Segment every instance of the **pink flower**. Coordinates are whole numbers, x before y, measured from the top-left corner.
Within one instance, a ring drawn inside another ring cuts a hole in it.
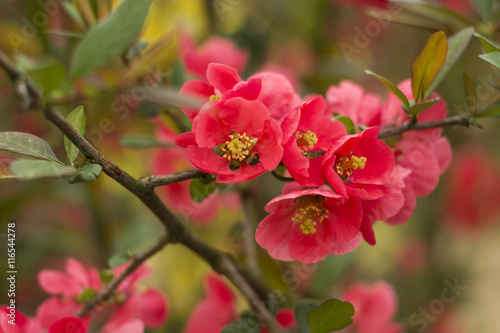
[[[338,86],[330,86],[326,93],[327,109],[332,115],[332,116],[337,114],[347,116],[358,126],[360,125],[370,127],[380,125],[380,119],[382,111],[382,103],[377,95],[364,92],[362,87],[349,81],[341,81]]]
[[[238,71],[242,71],[246,66],[249,56],[249,52],[239,49],[230,39],[219,37],[212,37],[208,39],[201,45],[197,47],[189,35],[185,34],[182,40],[181,49],[182,57],[188,73],[199,77],[204,78],[210,63],[220,63],[234,68]]]
[[[385,282],[378,282],[370,286],[363,284],[358,284],[346,289],[341,298],[344,301],[348,301],[353,304],[355,311],[352,324],[359,333],[398,333],[402,332],[402,325],[398,324],[393,324],[392,321],[396,313],[397,307],[397,299],[393,287]]]
[[[495,221],[494,216],[500,216],[500,167],[488,154],[477,147],[471,147],[459,153],[448,174],[446,191],[445,196],[445,216],[449,227],[454,230],[460,230],[467,231],[478,230],[482,226]]]
[[[305,102],[286,116],[282,124],[284,148],[283,162],[294,179],[303,186],[314,187],[321,187],[325,182],[325,177],[322,167],[323,155],[315,157],[308,157],[309,153],[325,151],[333,145],[336,139],[347,134],[344,125],[337,121],[332,121],[329,116],[325,116],[325,101],[320,95],[307,102]]]
[[[188,319],[186,328],[184,333],[219,333],[225,326],[238,318],[235,307],[235,297],[233,293],[221,277],[214,273],[206,276],[204,282],[205,291],[208,296],[196,306]]]
[[[294,316],[294,310],[290,309],[280,309],[279,311],[278,309],[276,316],[276,320],[281,327],[283,328],[287,328],[292,329],[296,328],[296,324]],[[267,333],[270,331],[266,328],[268,327],[263,327],[260,332],[261,333]]]
[[[276,123],[270,116],[269,110],[259,101],[249,101],[239,97],[234,97],[224,102],[211,104],[204,108],[193,123],[193,131],[180,135],[177,140],[178,145],[186,147],[191,161],[196,167],[205,172],[218,175],[217,182],[226,183],[236,183],[252,179],[269,170],[274,170],[280,162],[284,151],[281,146],[282,136],[281,130]]]
[[[206,71],[207,83],[203,81],[193,80],[186,82],[180,90],[180,94],[206,103],[210,102],[215,103],[219,103],[233,97],[241,97],[250,100],[256,100],[261,92],[261,87],[262,83],[260,78],[250,78],[248,82],[242,81],[236,69],[219,63],[210,63]],[[200,109],[187,106],[183,106],[182,110],[192,122],[200,111]]]
[[[270,201],[265,208],[270,214],[260,223],[256,233],[256,241],[263,248],[267,250],[270,256],[278,260],[287,261],[297,260],[306,263],[313,263],[319,261],[329,254],[341,254],[342,250],[341,244],[352,241],[358,235],[362,216],[360,200],[352,199],[348,200],[332,191],[325,189],[307,189],[281,195]],[[352,251],[352,246],[344,248]]]
[[[391,149],[381,140],[377,138],[379,130],[376,126],[354,135],[345,136],[337,140],[333,146],[326,153],[323,162],[326,177],[329,183],[336,192],[345,197],[352,196],[367,200],[371,200],[380,197],[382,193],[379,188],[372,185],[383,185],[393,170],[395,162],[395,158]]]
[[[80,308],[80,304],[73,299],[68,299],[62,300],[57,297],[51,297],[38,306],[36,317],[41,327],[46,329],[50,327],[53,323],[59,320],[67,317],[74,316]]]
[[[48,329],[48,333],[86,333],[89,324],[87,320],[81,318],[75,317],[67,317],[58,320],[53,323]]]
[[[16,308],[11,309],[6,306],[2,305],[0,308],[0,333],[23,333],[27,332],[29,325],[29,320],[19,311],[15,309]]]

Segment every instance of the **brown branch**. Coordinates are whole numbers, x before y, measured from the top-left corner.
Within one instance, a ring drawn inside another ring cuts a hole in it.
[[[45,117],[55,125],[80,151],[89,160],[102,166],[103,172],[128,190],[144,203],[149,209],[162,223],[167,228],[168,241],[174,243],[178,242],[183,244],[206,260],[215,271],[226,276],[247,298],[250,305],[265,322],[272,332],[282,332],[272,315],[263,304],[263,300],[267,298],[267,290],[260,281],[257,281],[251,277],[236,263],[231,254],[220,251],[199,239],[188,231],[175,215],[169,211],[154,192],[154,187],[145,186],[143,182],[135,179],[98,151],[59,113],[55,111],[52,107],[39,104],[38,108],[43,111]],[[21,76],[7,57],[0,50],[0,65],[7,73],[11,79],[16,80]],[[162,247],[153,246],[146,254],[151,256],[159,251]],[[95,300],[91,300],[92,305],[85,306],[87,312],[92,311],[99,302]],[[42,97],[38,91],[33,89],[35,100],[41,101]],[[137,267],[133,267],[128,270],[128,275]],[[122,279],[114,283],[118,286]],[[26,86],[30,86],[28,82],[24,81]]]
[[[142,183],[143,186],[150,188],[168,185],[179,182],[195,178],[199,178],[207,175],[208,174],[198,169],[191,169],[184,171],[178,172],[166,175],[155,175],[139,179]]]
[[[132,262],[121,274],[109,282],[91,301],[87,302],[83,308],[76,315],[82,317],[90,313],[93,309],[102,304],[112,297],[115,291],[122,282],[135,270],[144,262],[164,248],[164,247],[169,241],[168,235],[165,235],[156,242],[156,243],[142,252],[132,257]]]
[[[470,121],[466,117],[462,116],[454,116],[440,120],[424,122],[415,122],[409,121],[405,123],[400,126],[383,130],[379,133],[378,138],[382,139],[385,138],[401,134],[405,132],[416,130],[421,130],[440,127],[455,126],[455,125],[467,127],[470,125]]]

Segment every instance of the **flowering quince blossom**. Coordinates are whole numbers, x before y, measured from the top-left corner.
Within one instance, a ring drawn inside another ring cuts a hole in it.
[[[353,325],[358,333],[402,333],[403,325],[391,323],[397,311],[397,299],[393,287],[385,282],[378,282],[370,286],[363,284],[358,284],[346,289],[340,298],[344,301],[348,301],[354,306],[355,312],[353,318]]]
[[[207,105],[200,113],[193,122],[192,131],[180,135],[175,143],[186,148],[191,161],[196,167],[205,172],[218,175],[217,181],[223,183],[236,183],[252,179],[267,171],[274,170],[280,162],[284,151],[281,146],[282,136],[281,129],[271,117],[268,109],[259,101],[249,101],[239,97],[234,97],[224,102]]]
[[[347,134],[344,125],[338,121],[332,121],[325,113],[326,103],[322,96],[317,96],[309,101],[305,102],[285,117],[281,127],[283,132],[284,152],[282,161],[287,168],[292,177],[302,186],[319,187],[325,183],[325,177],[322,167],[323,155],[313,157],[309,157],[310,153],[325,151],[330,148],[337,139]]]
[[[181,55],[188,73],[204,79],[210,63],[220,63],[234,68],[238,71],[244,70],[248,61],[249,56],[249,52],[239,49],[230,39],[219,37],[212,37],[208,39],[201,45],[197,47],[192,39],[188,34],[184,34],[181,43]]]
[[[319,261],[329,254],[342,254],[352,251],[359,243],[359,233],[362,214],[360,200],[346,198],[330,190],[326,186],[319,189],[307,189],[283,194],[270,201],[264,209],[271,214],[262,220],[256,232],[256,240],[262,248],[266,249],[270,256],[278,260],[287,261],[297,260],[306,263],[313,263]]]

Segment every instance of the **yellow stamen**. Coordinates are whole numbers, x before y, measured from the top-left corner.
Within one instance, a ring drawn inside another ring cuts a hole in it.
[[[217,95],[211,95],[209,99],[210,101],[221,100],[221,96]]]
[[[318,140],[316,133],[313,132],[309,130],[305,131],[296,131],[294,135],[295,135],[297,144],[301,149],[303,153],[307,151],[308,148],[311,149],[317,144]]]
[[[340,157],[334,167],[334,171],[335,170],[339,176],[351,176],[354,170],[360,169],[364,169],[365,165],[367,161],[367,158],[363,156],[359,157],[358,156],[354,156],[352,151],[349,156]]]
[[[241,135],[235,133],[229,135],[230,141],[226,141],[224,146],[222,148],[223,153],[223,157],[230,161],[234,160],[243,161],[250,155],[250,152],[253,147],[255,143],[255,140],[249,137],[244,133]]]
[[[296,214],[292,219],[293,222],[298,223],[301,230],[305,235],[313,234],[317,231],[315,226],[320,223],[326,218],[328,214],[328,210],[323,207],[322,201],[322,197],[318,196],[307,196],[300,199],[299,207]]]

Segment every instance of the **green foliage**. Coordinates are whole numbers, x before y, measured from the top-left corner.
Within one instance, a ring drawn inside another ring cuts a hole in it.
[[[326,333],[341,329],[352,323],[352,317],[354,314],[354,308],[351,303],[342,301],[335,299],[330,299],[320,305],[320,307],[307,313],[307,319],[309,323],[311,333]]]
[[[116,253],[109,258],[108,263],[109,267],[114,268],[112,267],[117,267],[125,264],[132,258],[129,252],[129,251],[125,252],[120,252]]]
[[[418,115],[426,110],[436,103],[436,102],[440,100],[440,98],[436,98],[434,99],[425,101],[420,103],[414,104],[410,106],[409,113],[411,117],[417,117]]]
[[[92,288],[86,288],[78,295],[77,300],[78,302],[83,303],[87,302],[94,298],[97,294],[96,290],[95,290]]]
[[[500,69],[500,52],[491,52],[491,53],[479,55],[480,58],[489,63],[493,65],[498,69]]]
[[[48,160],[20,159],[11,164],[11,170],[13,175],[20,179],[25,180],[29,180],[37,178],[48,177],[61,177],[74,175],[77,171],[77,170],[69,166],[67,166]]]
[[[83,106],[79,106],[68,115],[67,119],[70,124],[77,130],[77,132],[83,136],[85,135],[86,123],[86,117]],[[64,146],[68,160],[72,165],[79,153],[78,149],[65,135],[63,138]]]
[[[106,65],[116,57],[124,53],[128,47],[138,35],[142,29],[145,20],[147,16],[151,0],[125,0],[119,6],[106,20],[97,24],[89,30],[88,34],[84,38],[74,54],[70,69],[70,75],[72,79],[82,77],[90,73],[98,67]]]
[[[45,95],[49,95],[52,93],[64,90],[63,83],[66,77],[66,70],[62,64],[54,60],[47,60],[40,63],[32,68],[27,70],[27,73],[32,80],[44,91]]]
[[[497,43],[491,40],[479,33],[475,32],[474,31],[474,36],[476,37],[483,47],[484,49],[487,53],[496,52],[500,52],[500,45]]]
[[[83,166],[76,175],[69,180],[70,183],[83,182],[93,181],[97,179],[100,175],[102,171],[102,166],[97,164],[90,164]]]
[[[448,50],[448,46],[445,33],[441,31],[435,33],[428,39],[423,48],[411,66],[412,78],[411,76],[412,90],[415,102],[423,100],[426,92],[446,60]]]
[[[336,116],[332,119],[335,120],[340,121],[345,127],[348,134],[355,134],[356,132],[355,124],[353,122],[349,117],[343,115],[339,115],[337,116]]]
[[[493,9],[495,0],[472,0],[471,2],[478,13],[484,21],[488,21],[492,19],[494,13]]]
[[[243,332],[248,333],[259,333],[262,327],[262,325],[255,314],[251,311],[247,310],[243,312],[240,319],[229,324],[222,329],[221,333],[239,333]]]
[[[369,70],[365,70],[365,73],[376,78],[382,83],[400,99],[403,104],[404,107],[408,110],[410,107],[409,102],[407,98],[396,85],[387,79],[381,76],[376,74],[373,72]]]
[[[213,193],[216,188],[216,184],[212,182],[207,184],[202,181],[201,179],[197,178],[191,181],[189,189],[191,197],[195,202],[200,202],[207,198],[211,193]]]
[[[307,317],[308,312],[312,310],[317,309],[321,304],[318,300],[314,299],[303,299],[298,302],[295,307],[294,311],[294,315],[297,327],[299,333],[311,333],[310,326]]]
[[[435,78],[427,90],[424,97],[426,100],[432,94],[439,85],[446,75],[463,53],[467,47],[471,39],[474,29],[470,27],[462,30],[457,33],[448,40],[448,49],[446,59],[443,65],[439,71]]]
[[[58,160],[48,143],[42,139],[34,135],[21,132],[0,132],[0,150],[2,150],[43,159],[65,165]]]
[[[107,284],[114,278],[114,272],[110,269],[104,269],[100,271],[99,276],[102,283],[106,285]]]
[[[122,136],[119,141],[121,145],[127,147],[136,149],[140,149],[156,147],[171,147],[173,146],[163,142],[162,142],[153,137],[138,137],[126,136]]]
[[[474,115],[477,111],[477,95],[475,85],[472,79],[468,74],[464,72],[463,75],[465,93],[466,97],[467,105],[469,109],[469,113],[470,115]]]

